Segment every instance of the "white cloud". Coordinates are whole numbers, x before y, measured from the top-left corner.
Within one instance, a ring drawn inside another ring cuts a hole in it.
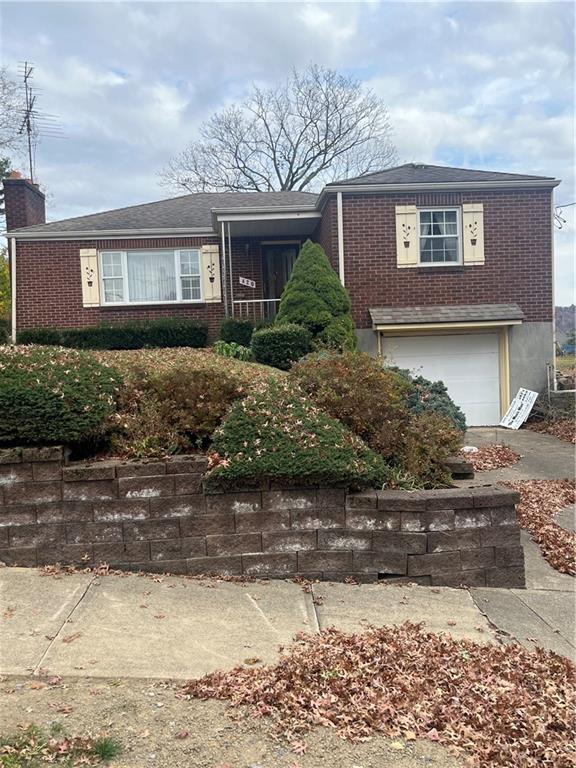
[[[15,69],[19,60],[33,58],[44,111],[59,114],[67,141],[43,141],[37,155],[38,174],[53,194],[52,216],[58,218],[164,197],[155,173],[196,134],[200,123],[216,109],[240,99],[253,82],[269,85],[285,77],[292,68],[312,61],[350,73],[366,81],[388,103],[401,159],[552,175],[564,179],[555,197],[562,202],[574,202],[574,5],[562,2],[372,2],[309,2],[305,4],[274,2],[230,3],[127,2],[6,3],[3,8],[2,50],[4,62]],[[557,299],[569,304],[574,227],[574,216],[557,236]]]

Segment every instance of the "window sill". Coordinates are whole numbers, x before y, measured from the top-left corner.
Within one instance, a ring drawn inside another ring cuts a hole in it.
[[[454,273],[458,274],[464,272],[464,264],[458,264],[451,265],[441,264],[435,264],[427,265],[419,264],[417,267],[417,272],[423,274],[432,272],[434,274],[443,273],[450,274]]]
[[[136,308],[140,309],[144,308],[167,307],[198,307],[205,306],[206,302],[205,300],[198,300],[196,301],[164,302],[147,302],[113,303],[101,304],[99,305],[100,309],[107,309],[111,310],[118,309],[130,309]]]

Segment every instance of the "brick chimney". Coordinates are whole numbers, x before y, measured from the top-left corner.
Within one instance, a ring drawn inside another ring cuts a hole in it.
[[[24,227],[45,223],[45,195],[36,184],[29,180],[21,177],[20,172],[14,171],[3,181],[4,201],[6,220],[6,228],[8,232]]]

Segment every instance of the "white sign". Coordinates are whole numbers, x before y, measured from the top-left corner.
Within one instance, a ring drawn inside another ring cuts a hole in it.
[[[239,279],[240,284],[251,288],[256,288],[256,282],[253,280],[246,278],[240,276]]]
[[[500,422],[500,426],[517,430],[526,421],[538,396],[537,392],[522,388],[521,387],[513,400],[507,412]]]

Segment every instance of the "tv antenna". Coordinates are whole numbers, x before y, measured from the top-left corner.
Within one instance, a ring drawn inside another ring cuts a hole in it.
[[[35,159],[36,145],[40,136],[52,138],[64,138],[56,116],[37,109],[38,91],[32,84],[34,67],[30,62],[25,61],[20,64],[24,88],[24,106],[20,111],[23,116],[18,135],[26,135],[29,170],[29,178],[34,183]]]

